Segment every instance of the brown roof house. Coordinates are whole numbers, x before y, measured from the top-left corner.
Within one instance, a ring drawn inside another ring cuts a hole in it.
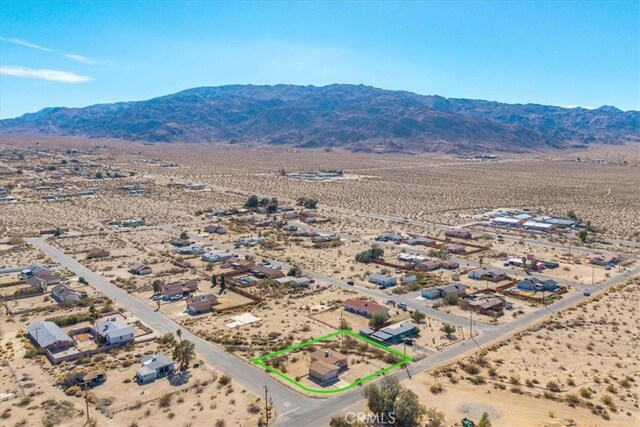
[[[371,317],[375,314],[380,313],[389,314],[389,308],[376,302],[371,300],[357,299],[349,299],[344,302],[344,310],[366,317]]]
[[[598,265],[604,265],[615,262],[617,261],[617,257],[614,253],[610,252],[598,252],[587,255],[590,263]]]
[[[163,289],[163,296],[165,299],[169,299],[190,294],[198,290],[198,286],[196,280],[185,280],[178,282],[174,283],[165,285]]]
[[[133,265],[132,266],[129,270],[130,273],[136,275],[147,275],[152,273],[152,268],[149,266],[145,264],[137,262]]]
[[[95,258],[105,258],[110,256],[110,253],[106,250],[102,248],[96,247],[92,248],[88,251],[87,259],[88,258],[92,259]]]
[[[219,303],[216,295],[210,294],[205,294],[190,298],[187,302],[188,307],[187,310],[189,314],[194,315],[198,314],[211,312],[213,306]]]
[[[467,251],[466,250],[465,246],[460,244],[454,243],[447,243],[442,246],[442,249],[455,254],[463,254]]]
[[[254,265],[249,267],[249,271],[257,277],[270,279],[272,280],[284,277],[286,275],[282,271],[271,268],[264,266]]]
[[[442,262],[440,261],[432,260],[428,260],[423,262],[416,265],[415,268],[420,271],[432,271],[442,267]]]
[[[329,349],[318,349],[310,355],[311,362],[309,368],[309,378],[321,384],[330,382],[334,382],[338,380],[339,373],[344,370],[348,369],[348,363],[347,356]]]

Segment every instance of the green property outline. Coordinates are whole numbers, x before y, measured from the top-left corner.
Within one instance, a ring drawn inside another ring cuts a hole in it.
[[[274,374],[305,391],[320,394],[330,394],[343,392],[360,385],[372,379],[413,361],[413,358],[399,351],[384,345],[346,329],[342,329],[323,336],[309,340],[300,343],[280,350],[250,359],[251,362]],[[267,359],[302,348],[312,345],[318,342],[324,341],[342,334],[346,334],[400,357],[402,360],[397,363],[381,369],[355,381],[347,386],[336,389],[317,389],[309,388],[278,370],[264,363],[263,360]]]

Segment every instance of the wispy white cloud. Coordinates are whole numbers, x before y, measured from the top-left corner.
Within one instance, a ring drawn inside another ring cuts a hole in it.
[[[29,48],[60,55],[70,60],[80,63],[90,65],[100,65],[111,66],[115,64],[113,61],[105,60],[92,59],[85,56],[72,53],[67,53],[32,43],[21,39],[0,37],[0,41],[2,41]]]
[[[55,50],[50,48],[45,47],[25,41],[20,39],[12,38],[8,38],[0,37],[0,40],[22,46],[47,52],[55,52]]]
[[[72,84],[85,82],[93,80],[92,78],[71,72],[47,69],[34,69],[18,66],[0,66],[0,74],[24,78],[36,79],[66,83],[70,83]]]

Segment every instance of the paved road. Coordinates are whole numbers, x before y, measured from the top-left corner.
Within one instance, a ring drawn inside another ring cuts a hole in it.
[[[278,413],[284,413],[295,407],[303,407],[309,399],[301,395],[274,379],[262,370],[182,328],[184,338],[194,342],[197,353],[211,365],[230,375],[244,387],[259,395],[263,395],[264,391],[262,387],[267,384]],[[152,328],[158,334],[162,334],[175,331],[181,327],[164,314],[158,312],[146,302],[115,286],[102,276],[90,270],[71,257],[49,244],[42,238],[26,239],[32,245],[77,275],[86,278],[90,284],[101,292],[129,310],[134,316]]]
[[[187,331],[183,329],[183,337],[193,341],[200,356],[212,365],[229,374],[242,385],[255,393],[262,395],[263,391],[262,386],[267,385],[279,415],[276,425],[283,426],[326,426],[331,417],[349,408],[362,402],[361,389],[356,389],[328,399],[316,399],[299,394],[276,380],[258,368]],[[177,330],[180,326],[163,314],[154,310],[150,305],[120,289],[98,274],[91,271],[69,256],[48,244],[43,238],[26,239],[32,245],[79,276],[83,276],[96,288],[125,307],[135,316],[161,334]],[[476,349],[478,345],[484,345],[528,326],[549,316],[554,312],[573,305],[586,298],[579,292],[553,303],[547,307],[525,315],[507,324],[483,328],[482,333],[473,341],[465,341],[410,365],[407,370],[396,371],[393,375],[403,379],[452,360]],[[640,267],[609,280],[592,288],[592,296],[635,275],[640,274]],[[218,249],[228,249],[240,255],[252,253],[247,251],[235,249],[233,245],[220,243],[191,234],[193,239],[210,245]],[[307,272],[312,278],[352,289],[345,283],[321,274]],[[380,298],[379,291],[366,288],[357,288],[358,291]],[[179,229],[172,225],[160,227],[168,231],[179,233]],[[274,264],[287,268],[287,264],[274,261]],[[420,311],[425,311],[425,307],[419,306]],[[434,310],[439,315],[447,314]]]

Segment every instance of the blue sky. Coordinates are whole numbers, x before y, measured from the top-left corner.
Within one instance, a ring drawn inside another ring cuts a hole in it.
[[[311,84],[352,83],[452,97],[476,98],[508,102],[593,107],[610,104],[623,109],[640,109],[640,2],[634,1],[447,2],[218,2],[192,1],[96,2],[3,0],[0,9],[0,117],[6,118],[52,106],[83,106],[98,103],[147,99],[194,87],[242,83],[263,84]]]

